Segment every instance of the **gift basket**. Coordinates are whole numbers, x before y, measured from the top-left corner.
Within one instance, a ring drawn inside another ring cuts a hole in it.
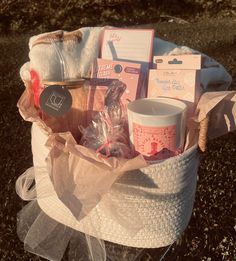
[[[205,151],[207,139],[215,138],[235,129],[236,113],[236,92],[227,91],[232,79],[222,65],[209,57],[187,47],[177,45],[154,37],[154,30],[141,30],[104,27],[90,27],[71,32],[57,31],[30,37],[29,48],[30,61],[22,66],[20,73],[26,88],[18,103],[20,113],[25,120],[32,122],[32,144],[33,166],[20,175],[16,183],[17,193],[22,199],[32,201],[19,212],[18,235],[25,245],[25,249],[50,260],[61,260],[69,244],[69,260],[115,260],[107,253],[104,241],[136,248],[157,248],[173,244],[185,230],[191,217],[197,183],[197,176],[199,161],[199,151]],[[82,257],[86,247],[88,251],[88,257]],[[128,260],[137,260],[134,256]]]

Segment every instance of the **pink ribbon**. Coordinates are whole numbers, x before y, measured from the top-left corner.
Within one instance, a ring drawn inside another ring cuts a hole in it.
[[[36,71],[32,69],[31,71],[30,69],[31,82],[33,90],[34,96],[34,102],[35,106],[39,107],[39,97],[43,88],[41,87],[40,83],[40,79],[39,75]]]

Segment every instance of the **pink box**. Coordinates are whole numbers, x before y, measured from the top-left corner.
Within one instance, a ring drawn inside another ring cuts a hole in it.
[[[161,60],[163,61],[157,64],[157,69],[153,69],[149,70],[148,91],[147,97],[164,97],[175,98],[185,102],[188,107],[188,116],[192,116],[195,110],[198,101],[202,93],[202,89],[200,85],[200,67],[201,55],[184,55],[182,56],[158,56],[154,57],[154,61]],[[176,64],[169,64],[168,62],[174,60],[172,59],[182,60],[184,63]]]
[[[152,54],[154,34],[154,29],[142,29],[120,28],[108,28],[104,30],[102,42],[101,52],[101,56],[103,59],[116,60],[121,60],[129,62],[137,62],[146,65],[142,67],[148,68],[152,61]]]
[[[152,53],[153,47],[154,33],[154,29],[120,28],[108,28],[104,30],[102,41],[101,52],[101,58],[111,60],[139,63],[141,64],[141,71],[142,71],[139,88],[140,97],[146,97],[147,93],[147,82],[148,70],[151,68],[153,56]]]
[[[92,84],[89,91],[88,100],[88,112],[95,112],[102,111],[104,107],[104,102],[105,94],[110,82],[114,79],[118,79],[127,85],[126,89],[124,93],[121,98],[124,105],[125,105],[129,102],[134,100],[139,97],[139,89],[141,70],[141,64],[132,63],[128,62],[115,61],[102,59],[97,59],[93,67],[92,75],[91,76],[92,80]],[[95,113],[88,113],[93,115]]]

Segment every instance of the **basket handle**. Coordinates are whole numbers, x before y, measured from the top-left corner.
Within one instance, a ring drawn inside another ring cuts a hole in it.
[[[207,114],[206,118],[203,119],[200,123],[200,128],[199,132],[198,145],[201,151],[204,152],[206,151],[207,140],[207,136],[209,124],[210,118],[210,114],[211,113]]]

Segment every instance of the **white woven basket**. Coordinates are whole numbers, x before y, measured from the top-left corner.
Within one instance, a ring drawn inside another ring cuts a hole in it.
[[[38,203],[43,212],[56,221],[74,229],[96,237],[105,240],[127,246],[146,248],[156,248],[169,245],[178,239],[178,238],[188,225],[192,212],[194,202],[197,180],[197,172],[199,163],[198,156],[198,147],[204,152],[206,144],[209,118],[209,114],[200,124],[198,145],[193,146],[182,154],[146,168],[126,173],[118,180],[90,213],[79,222],[57,196],[50,178],[49,174],[46,170],[46,160],[49,150],[45,145],[48,138],[47,134],[34,122],[32,128],[32,147],[34,167],[27,170],[22,176],[28,176],[29,180],[35,178]],[[83,43],[90,52],[85,55],[79,56],[78,70],[76,66],[71,67],[77,74],[79,70],[82,76],[86,76],[90,63],[97,54],[98,48],[97,44],[100,29],[83,28],[81,32],[89,37]],[[218,90],[220,81],[223,89],[230,85],[231,77],[220,64],[216,66],[207,66],[201,70],[201,84],[205,90],[212,90],[212,86],[216,85]],[[199,53],[187,47],[181,46],[155,38],[153,46],[153,55],[169,55]],[[34,243],[41,243],[41,237],[35,239],[39,233],[43,233],[40,228],[48,229],[39,217],[34,228],[28,233],[29,237],[27,242],[32,241],[32,246],[35,247]],[[29,67],[34,68],[31,58],[31,63],[26,63],[21,69],[21,76],[26,85],[29,80]],[[24,100],[25,104],[23,118],[30,121],[35,121],[34,115],[30,115],[31,110],[29,101]],[[22,199],[33,200],[35,195],[33,190],[28,194],[27,185],[25,191],[22,189],[22,193],[27,195]],[[41,54],[46,54],[44,48]],[[18,188],[23,188],[24,182]],[[17,180],[24,180],[20,176]],[[209,57],[205,56],[207,62]]]
[[[162,162],[140,170],[128,172],[121,177],[112,187],[95,208],[85,218],[78,222],[67,207],[63,204],[57,196],[48,174],[40,172],[35,169],[36,188],[39,195],[45,193],[45,191],[53,191],[52,195],[48,197],[38,199],[39,207],[49,216],[59,222],[77,230],[104,240],[128,246],[146,248],[155,248],[165,246],[174,242],[186,228],[190,219],[193,207],[197,180],[198,160],[197,146],[194,146],[181,155],[169,159]],[[41,160],[46,159],[42,152],[46,153],[43,140],[47,138],[38,125],[33,123],[32,134],[32,147],[35,165],[39,166]]]

